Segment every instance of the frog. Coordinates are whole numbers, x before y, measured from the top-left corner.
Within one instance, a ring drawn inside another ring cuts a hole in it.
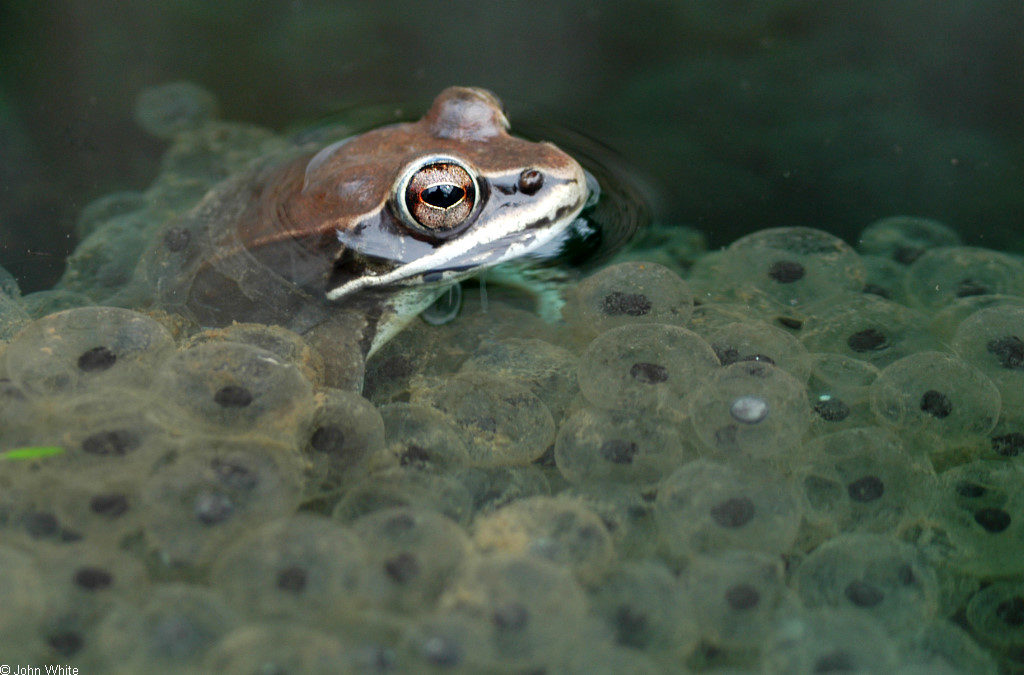
[[[190,213],[162,230],[140,262],[135,278],[150,290],[153,307],[178,313],[205,327],[225,326],[235,322],[274,324],[294,330],[328,353],[347,354],[335,369],[356,369],[423,311],[462,280],[490,268],[544,254],[568,235],[595,188],[580,163],[554,144],[515,137],[498,96],[483,88],[456,86],[442,90],[421,120],[387,125],[316,148],[302,146],[285,158],[268,158],[213,188]]]

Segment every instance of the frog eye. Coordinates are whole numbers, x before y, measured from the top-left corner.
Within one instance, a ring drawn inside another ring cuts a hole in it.
[[[454,160],[440,159],[422,165],[409,175],[404,187],[398,191],[399,211],[405,223],[414,229],[435,234],[448,232],[465,223],[473,212],[477,197],[476,181],[468,168]]]

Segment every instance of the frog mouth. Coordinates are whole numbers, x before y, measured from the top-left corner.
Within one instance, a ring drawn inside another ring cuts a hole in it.
[[[366,289],[390,286],[430,285],[452,283],[487,268],[513,260],[532,257],[546,257],[551,249],[557,249],[570,232],[572,224],[587,202],[587,190],[575,193],[573,201],[544,214],[535,214],[534,219],[509,215],[502,223],[500,218],[485,228],[468,231],[458,238],[450,240],[439,246],[424,246],[420,256],[409,256],[411,250],[421,248],[411,240],[404,240],[401,245],[390,244],[367,249],[365,242],[347,241],[347,235],[339,233],[339,240],[348,247],[361,248],[360,254],[383,261],[397,261],[404,256],[413,258],[382,273],[360,275],[330,289],[325,295],[328,300],[335,301]]]

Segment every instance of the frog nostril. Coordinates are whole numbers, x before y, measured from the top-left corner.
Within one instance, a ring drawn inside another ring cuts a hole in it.
[[[535,169],[526,169],[521,172],[518,181],[518,187],[521,192],[528,195],[534,194],[542,187],[544,178],[543,174],[539,171]]]

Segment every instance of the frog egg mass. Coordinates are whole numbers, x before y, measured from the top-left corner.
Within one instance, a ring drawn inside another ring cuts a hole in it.
[[[251,672],[1018,672],[1024,645],[1024,264],[1018,256],[967,246],[938,220],[898,215],[866,224],[855,246],[816,228],[762,229],[710,253],[683,227],[675,248],[638,243],[583,276],[559,281],[555,311],[542,319],[522,289],[546,293],[521,263],[565,238],[589,196],[583,169],[559,148],[514,137],[494,95],[480,89],[448,88],[420,121],[315,143],[217,119],[214,99],[193,86],[179,84],[145,94],[137,112],[144,128],[170,143],[157,179],[145,192],[111,194],[86,207],[78,223],[81,241],[57,289],[22,295],[12,276],[0,271],[0,662],[71,663],[84,671]],[[494,284],[464,287],[463,306],[420,322],[416,315],[467,276],[496,265]]]

